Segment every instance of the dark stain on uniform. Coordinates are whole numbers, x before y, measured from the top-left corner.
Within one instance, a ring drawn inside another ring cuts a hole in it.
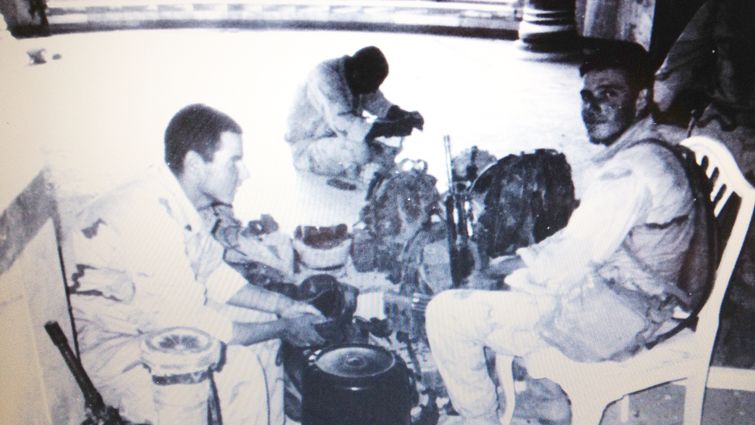
[[[82,229],[82,232],[89,240],[97,235],[98,228],[100,224],[107,224],[101,219],[97,219],[93,224],[87,227]]]

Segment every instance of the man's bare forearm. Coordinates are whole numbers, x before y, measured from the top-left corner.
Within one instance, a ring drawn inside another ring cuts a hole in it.
[[[289,326],[288,319],[280,319],[267,322],[233,322],[233,335],[229,343],[234,344],[249,345],[273,339],[282,338],[286,336],[287,329]]]
[[[232,344],[249,345],[277,338],[283,339],[292,344],[299,347],[324,344],[325,340],[320,335],[315,326],[325,320],[324,318],[309,314],[305,314],[294,318],[284,318],[267,322],[252,323],[250,322],[233,322],[233,335],[229,343]]]
[[[293,299],[251,284],[247,284],[240,289],[227,303],[238,307],[247,308],[280,315],[284,311],[295,303]]]

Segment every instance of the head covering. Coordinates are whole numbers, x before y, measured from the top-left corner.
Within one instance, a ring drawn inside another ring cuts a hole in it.
[[[635,89],[640,89],[649,86],[652,80],[653,73],[648,52],[641,45],[631,42],[613,41],[608,43],[598,46],[588,51],[579,69],[580,76],[584,76],[587,72],[609,69],[620,69],[626,71],[630,81]]]

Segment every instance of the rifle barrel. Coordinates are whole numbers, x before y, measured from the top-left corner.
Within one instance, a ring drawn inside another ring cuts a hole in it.
[[[451,153],[451,143],[449,135],[444,135],[443,139],[444,143],[445,152],[446,160],[446,168],[448,183],[448,192],[451,193],[455,191],[453,175],[452,163],[453,159]]]

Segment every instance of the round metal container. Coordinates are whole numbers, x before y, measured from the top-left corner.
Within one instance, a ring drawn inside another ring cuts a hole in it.
[[[319,350],[311,355],[303,375],[303,408],[302,425],[410,425],[413,394],[413,388],[406,365],[397,355],[379,347],[361,344],[350,344]]]
[[[158,424],[208,425],[208,401],[211,397],[210,375],[220,359],[220,342],[202,331],[190,328],[174,327],[146,336],[142,342],[142,362],[150,371],[153,383],[152,392]]]
[[[202,331],[196,329],[180,327],[173,327],[148,335],[141,343],[142,355],[142,361],[154,377],[185,377],[205,373],[217,365],[220,355],[220,342]]]

